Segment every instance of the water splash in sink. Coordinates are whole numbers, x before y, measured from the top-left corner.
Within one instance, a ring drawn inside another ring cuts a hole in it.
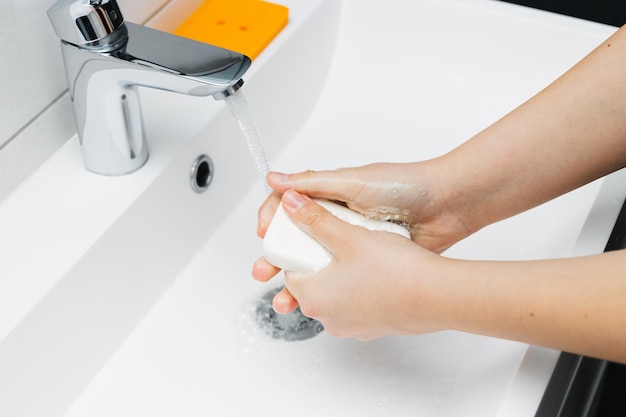
[[[283,339],[289,341],[296,341],[308,339],[314,337],[324,329],[321,323],[302,314],[299,308],[288,314],[280,314],[276,313],[272,306],[273,298],[282,288],[276,288],[263,296],[258,304],[256,309],[257,317],[257,321],[262,329],[269,335],[276,339]]]
[[[308,339],[323,331],[323,325],[318,321],[305,316],[299,308],[288,314],[279,314],[272,308],[272,299],[281,289],[277,288],[270,291],[264,295],[258,303],[256,311],[258,324],[266,333],[276,339],[282,339],[290,341]],[[237,121],[246,139],[250,153],[261,177],[267,194],[271,193],[272,189],[267,184],[265,179],[269,170],[269,164],[261,138],[251,113],[246,99],[242,91],[238,91],[229,96],[225,100],[233,116]]]

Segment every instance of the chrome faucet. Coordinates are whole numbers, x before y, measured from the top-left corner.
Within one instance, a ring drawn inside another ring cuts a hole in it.
[[[115,0],[58,0],[47,12],[56,33],[60,38],[70,95],[86,168],[95,173],[107,175],[124,175],[139,169],[148,159],[149,154],[143,123],[138,87],[148,87],[196,96],[212,96],[217,99],[222,99],[236,92],[243,84],[242,77],[252,63],[248,57],[225,49],[187,39],[124,21],[122,14]]]

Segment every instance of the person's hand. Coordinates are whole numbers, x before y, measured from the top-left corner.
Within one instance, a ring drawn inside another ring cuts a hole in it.
[[[263,237],[284,192],[293,189],[312,197],[319,197],[342,202],[352,209],[370,218],[400,222],[409,228],[413,241],[434,252],[440,253],[471,233],[465,225],[460,215],[462,207],[455,207],[456,202],[448,201],[450,193],[434,174],[437,170],[436,161],[400,164],[386,163],[373,164],[355,168],[346,168],[329,171],[310,171],[294,174],[268,173],[267,182],[274,191],[260,207],[257,234]]]
[[[419,333],[440,330],[440,326],[425,312],[429,312],[426,288],[434,277],[428,271],[432,262],[438,262],[441,257],[422,248],[413,242],[394,233],[371,231],[347,223],[337,218],[304,194],[291,190],[283,194],[282,203],[285,211],[297,225],[327,248],[333,254],[333,260],[321,271],[313,275],[290,272],[285,272],[285,283],[288,291],[299,303],[303,314],[321,321],[329,334],[344,337],[353,337],[364,340],[392,334]],[[284,305],[278,305],[278,309],[285,313]]]
[[[401,164],[376,164],[355,168],[347,168],[331,171],[310,171],[289,175],[271,172],[266,179],[274,191],[260,207],[257,234],[263,237],[284,192],[293,189],[307,195],[343,202],[352,209],[372,218],[399,221],[409,228],[413,241],[427,249],[439,253],[471,233],[458,213],[452,208],[462,208],[461,204],[456,205],[452,202],[442,183],[433,174],[437,169],[435,160],[421,163]],[[268,263],[264,258],[260,258],[253,266],[253,277],[260,281],[267,281],[279,272],[278,268]],[[274,307],[278,312],[287,312],[293,310],[298,304],[288,291],[284,290],[274,298]]]

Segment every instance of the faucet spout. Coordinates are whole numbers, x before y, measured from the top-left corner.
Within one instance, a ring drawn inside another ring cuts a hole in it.
[[[244,55],[218,47],[187,39],[124,21],[114,0],[60,0],[47,12],[60,38],[70,95],[85,165],[88,170],[105,175],[125,175],[138,169],[147,161],[149,154],[138,91],[139,86],[196,96],[212,96],[218,100],[226,97],[239,89],[243,83],[242,77],[251,64],[250,59]]]

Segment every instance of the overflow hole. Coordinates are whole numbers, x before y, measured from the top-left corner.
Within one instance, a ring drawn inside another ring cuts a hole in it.
[[[207,190],[213,178],[214,169],[212,160],[206,155],[201,155],[195,159],[192,165],[190,173],[190,179],[191,187],[196,193],[201,193]]]

